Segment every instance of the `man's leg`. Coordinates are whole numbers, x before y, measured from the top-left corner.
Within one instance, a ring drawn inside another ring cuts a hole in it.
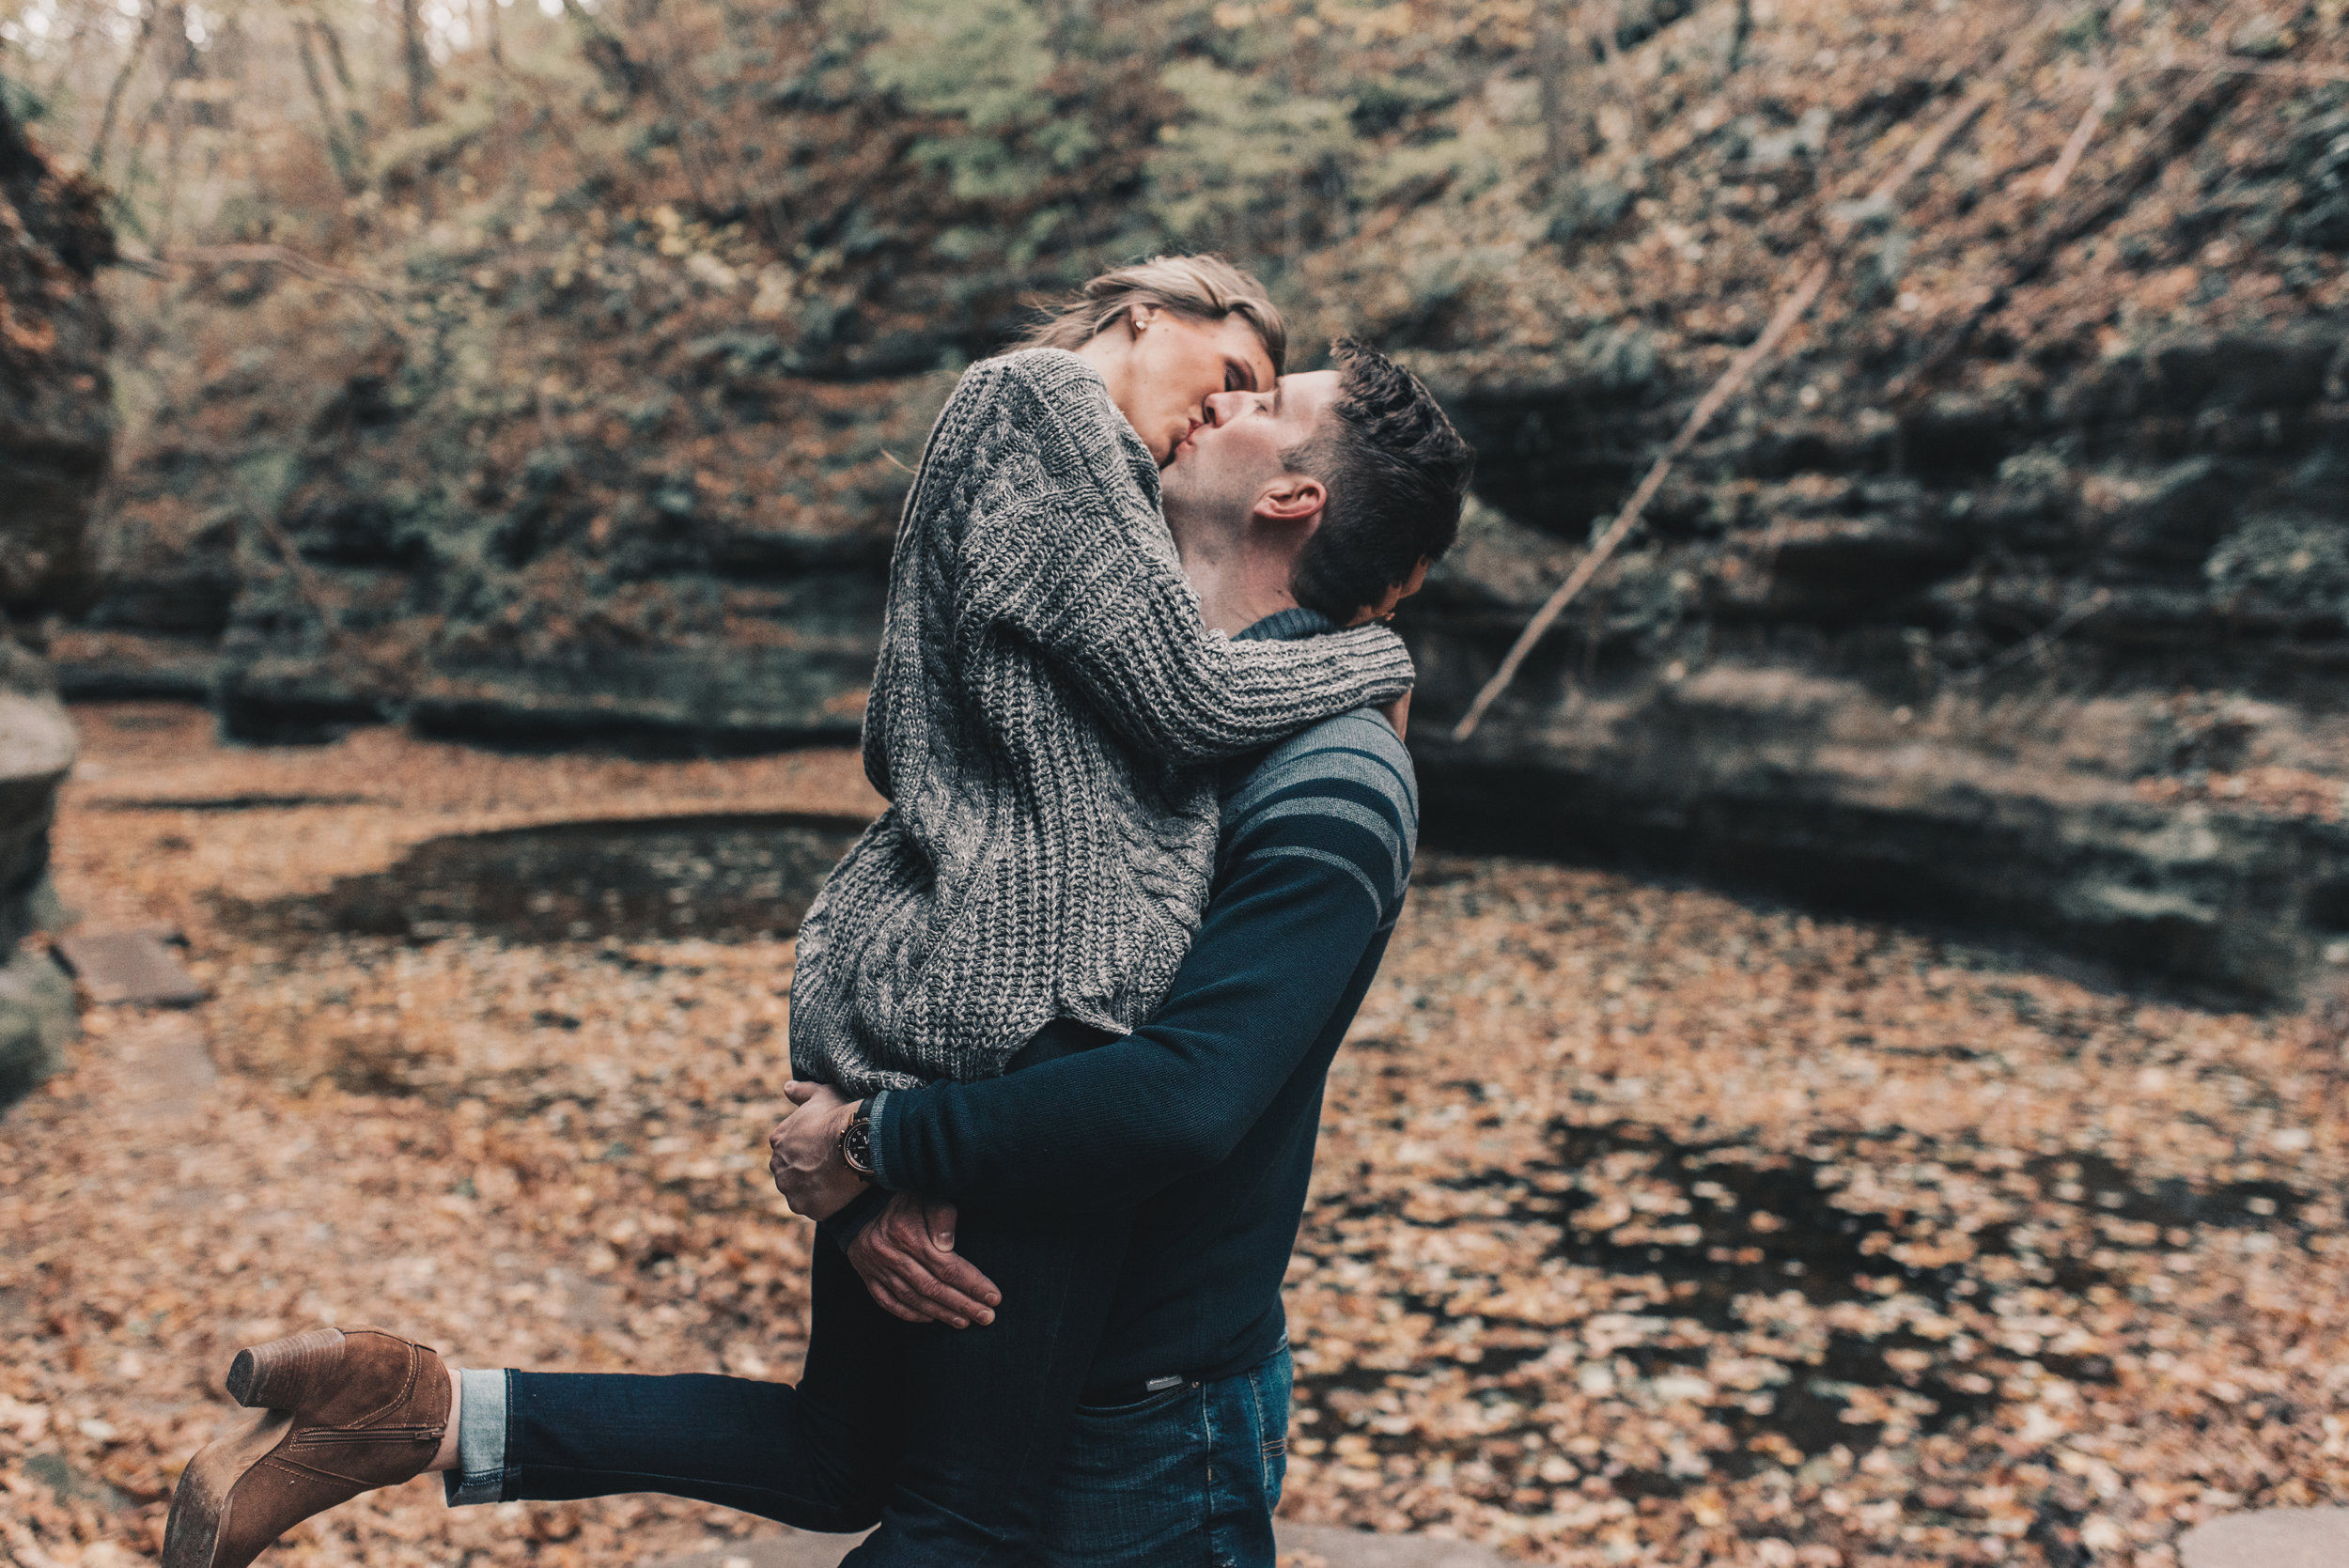
[[[1110,1408],[1081,1406],[1047,1506],[1040,1560],[1050,1568],[1155,1568],[1178,1563],[1214,1564],[1219,1568],[1273,1568],[1276,1559],[1271,1522],[1284,1476],[1291,1369],[1285,1347],[1251,1371],[1204,1385],[1192,1383],[1132,1405]]]

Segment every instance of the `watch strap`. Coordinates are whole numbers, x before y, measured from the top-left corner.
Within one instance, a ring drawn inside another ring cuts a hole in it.
[[[839,1146],[843,1160],[852,1172],[868,1180],[875,1174],[871,1146],[871,1116],[869,1101],[861,1104],[840,1136]]]

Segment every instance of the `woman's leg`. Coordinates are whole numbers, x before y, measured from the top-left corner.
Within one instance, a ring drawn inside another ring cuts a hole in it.
[[[898,1439],[907,1326],[878,1308],[829,1236],[818,1235],[812,1275],[811,1335],[805,1374],[796,1387],[724,1376],[509,1373],[505,1379],[503,1483],[480,1500],[568,1499],[631,1492],[661,1492],[731,1507],[810,1530],[846,1532],[869,1528],[881,1514]],[[471,1472],[478,1462],[460,1433],[460,1467]]]
[[[994,1281],[1003,1296],[992,1324],[958,1330],[936,1325],[904,1325],[901,1439],[894,1479],[877,1531],[849,1555],[842,1568],[983,1568],[1027,1563],[1034,1556],[1043,1508],[1113,1296],[1130,1227],[1130,1214],[1119,1213],[1071,1230],[1030,1229],[964,1214],[957,1225],[957,1251]]]

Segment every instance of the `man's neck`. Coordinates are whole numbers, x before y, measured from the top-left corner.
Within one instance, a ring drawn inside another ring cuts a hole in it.
[[[1176,538],[1184,570],[1201,598],[1203,618],[1208,629],[1234,635],[1271,613],[1299,606],[1289,585],[1294,552],[1274,549],[1268,542],[1251,537],[1183,538],[1179,532]]]

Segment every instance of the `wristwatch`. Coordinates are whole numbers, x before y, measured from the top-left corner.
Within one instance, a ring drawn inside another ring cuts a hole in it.
[[[871,1142],[871,1121],[868,1101],[860,1103],[848,1123],[840,1135],[839,1149],[843,1161],[853,1172],[869,1181],[874,1173]]]

